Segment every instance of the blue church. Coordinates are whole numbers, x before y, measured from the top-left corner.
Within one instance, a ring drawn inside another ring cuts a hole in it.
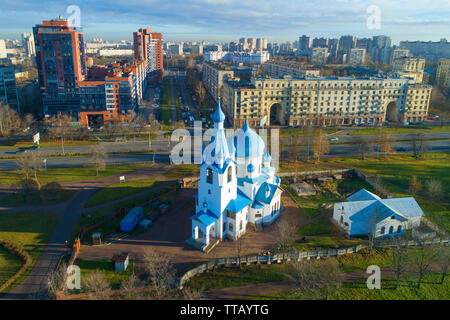
[[[262,138],[255,131],[251,129],[246,120],[242,129],[237,130],[227,141],[224,126],[225,116],[221,109],[219,100],[217,108],[212,117],[214,125],[209,145],[203,149],[200,167],[200,178],[198,182],[198,192],[195,196],[196,200],[196,210],[194,215],[190,217],[192,224],[192,237],[186,241],[202,251],[207,251],[220,241],[227,239],[235,240],[242,236],[251,224],[258,230],[276,220],[279,215],[281,205],[280,201],[282,190],[280,186],[280,178],[275,176],[276,169],[271,165],[271,157]]]

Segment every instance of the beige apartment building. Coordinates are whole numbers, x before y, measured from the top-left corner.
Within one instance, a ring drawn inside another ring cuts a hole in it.
[[[450,88],[450,59],[440,59],[436,75],[436,84],[441,88]]]
[[[416,83],[419,84],[423,82],[423,77],[425,65],[425,59],[420,58],[406,57],[402,57],[404,58],[395,59],[392,64],[392,71],[398,73],[402,77],[406,77],[413,78]]]
[[[246,117],[252,126],[259,126],[261,119],[267,117],[266,126],[278,125],[295,127],[304,126],[326,126],[360,124],[375,125],[388,121],[395,122],[422,122],[427,115],[431,94],[431,86],[415,84],[412,80],[397,77],[375,78],[330,77],[324,78],[298,78],[286,76],[281,78],[254,78],[249,84],[229,79],[223,82],[222,107],[231,123],[236,127],[242,126]]]
[[[215,101],[218,101],[223,83],[224,79],[234,76],[234,71],[230,69],[226,69],[222,67],[220,63],[214,63],[208,62],[210,63],[203,63],[202,74],[202,80],[204,85],[206,89],[211,95]]]

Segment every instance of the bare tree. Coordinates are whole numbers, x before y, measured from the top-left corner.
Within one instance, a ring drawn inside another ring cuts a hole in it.
[[[156,297],[161,299],[167,295],[173,283],[176,274],[173,266],[168,256],[161,254],[150,248],[146,248],[144,252],[144,267],[148,274],[152,285],[154,286],[154,290]]]
[[[361,158],[361,160],[365,160],[365,155],[371,151],[371,145],[368,141],[367,138],[361,135],[357,137],[355,143],[357,144],[359,153]]]
[[[385,192],[384,189],[381,176],[377,175],[375,177],[375,182],[374,180],[375,185],[374,188],[376,193],[378,193],[380,195],[384,195]]]
[[[422,184],[419,180],[418,181],[416,176],[412,176],[410,180],[409,185],[408,191],[413,195],[415,196],[422,188]]]
[[[390,240],[391,247],[390,254],[392,261],[396,280],[396,284],[395,289],[398,289],[400,282],[400,276],[404,273],[407,262],[407,250],[408,248],[406,240],[399,236],[395,237],[392,237]]]
[[[440,284],[443,285],[449,268],[450,262],[450,247],[447,245],[442,245],[440,246],[439,255],[437,260],[440,268],[441,273],[441,277]]]
[[[317,163],[318,162],[320,161],[320,157],[329,153],[329,142],[322,130],[319,130],[319,131],[316,137],[313,142],[313,154],[316,159]]]
[[[5,136],[20,128],[21,124],[21,120],[18,114],[15,110],[12,109],[7,105],[0,104],[0,134]]]
[[[425,185],[427,193],[432,199],[439,200],[442,198],[443,192],[443,185],[441,181],[433,179],[426,181]]]
[[[135,290],[139,288],[139,283],[137,278],[135,274],[131,274],[130,277],[127,278],[122,281],[120,286],[124,293],[123,295],[125,298],[130,300],[135,299],[141,295]]]
[[[381,128],[380,127],[380,132],[378,138],[379,153],[388,154],[390,154],[394,152],[393,148],[392,147],[393,143],[393,139],[392,135]]]
[[[245,248],[243,244],[243,236],[241,236],[235,241],[235,245],[236,255],[238,259],[237,263],[239,268],[242,269],[242,263],[241,265],[242,258],[244,255]]]
[[[296,226],[289,223],[288,221],[284,220],[279,220],[276,225],[277,229],[277,241],[280,248],[283,252],[287,251],[295,240],[296,238],[296,234],[297,228]]]
[[[321,285],[325,286],[326,290],[326,301],[329,297],[329,293],[333,291],[341,288],[343,280],[343,276],[338,263],[335,259],[329,258],[322,261],[324,262],[319,263],[320,281]]]
[[[412,150],[413,156],[415,159],[419,159],[423,153],[427,150],[427,146],[423,133],[415,133],[411,135],[410,136],[410,145]]]
[[[25,176],[25,180],[29,180],[33,177],[39,188],[41,187],[39,182],[37,173],[42,169],[43,157],[39,153],[35,152],[28,152],[21,155],[16,158],[16,163],[19,169],[17,170]]]
[[[91,148],[92,155],[91,156],[91,163],[95,169],[96,173],[97,177],[99,175],[99,171],[104,171],[106,167],[106,158],[107,156],[105,152],[103,147],[100,145]]]
[[[418,270],[418,274],[419,276],[417,284],[417,288],[420,289],[421,284],[424,277],[430,270],[431,268],[431,262],[434,261],[437,256],[437,253],[434,247],[425,245],[420,239],[419,241],[419,252],[417,256],[416,255],[415,260]]]
[[[104,299],[108,296],[104,294],[112,289],[103,271],[98,269],[86,275],[83,279],[82,286],[89,294],[89,299]]]

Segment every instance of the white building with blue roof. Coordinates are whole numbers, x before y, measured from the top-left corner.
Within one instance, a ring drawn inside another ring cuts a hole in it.
[[[399,198],[382,199],[378,196],[364,189],[362,189],[348,197],[346,202],[339,202],[334,204],[333,218],[338,225],[350,236],[358,236],[372,234],[378,237],[393,236],[403,234],[406,230],[411,229],[420,225],[421,218],[424,214],[421,208],[413,197]]]
[[[271,157],[262,138],[250,128],[246,120],[242,129],[237,130],[233,136],[227,141],[223,124],[225,116],[221,109],[219,100],[217,108],[211,117],[214,122],[210,143],[203,151],[200,167],[200,178],[198,182],[198,192],[195,196],[196,200],[196,213],[190,218],[192,222],[192,237],[186,241],[205,252],[214,244],[226,238],[236,240],[245,233],[249,224],[253,225],[257,228],[271,224],[279,215],[281,204],[281,197],[280,178],[275,176],[276,169],[271,164]]]

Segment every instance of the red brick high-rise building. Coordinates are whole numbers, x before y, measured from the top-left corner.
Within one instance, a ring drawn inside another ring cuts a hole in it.
[[[69,20],[60,18],[55,20],[44,21],[33,28],[36,51],[36,59],[43,106],[45,114],[53,114],[61,112],[72,114],[76,114],[80,109],[80,102],[77,90],[79,83],[85,79],[87,73],[84,40],[83,33],[72,26]]]
[[[155,33],[149,28],[144,29],[139,29],[139,31],[133,33],[134,47],[134,57],[137,61],[141,60],[145,61],[148,75],[148,83],[158,83],[162,82],[163,74],[163,65],[162,42],[162,33]]]

